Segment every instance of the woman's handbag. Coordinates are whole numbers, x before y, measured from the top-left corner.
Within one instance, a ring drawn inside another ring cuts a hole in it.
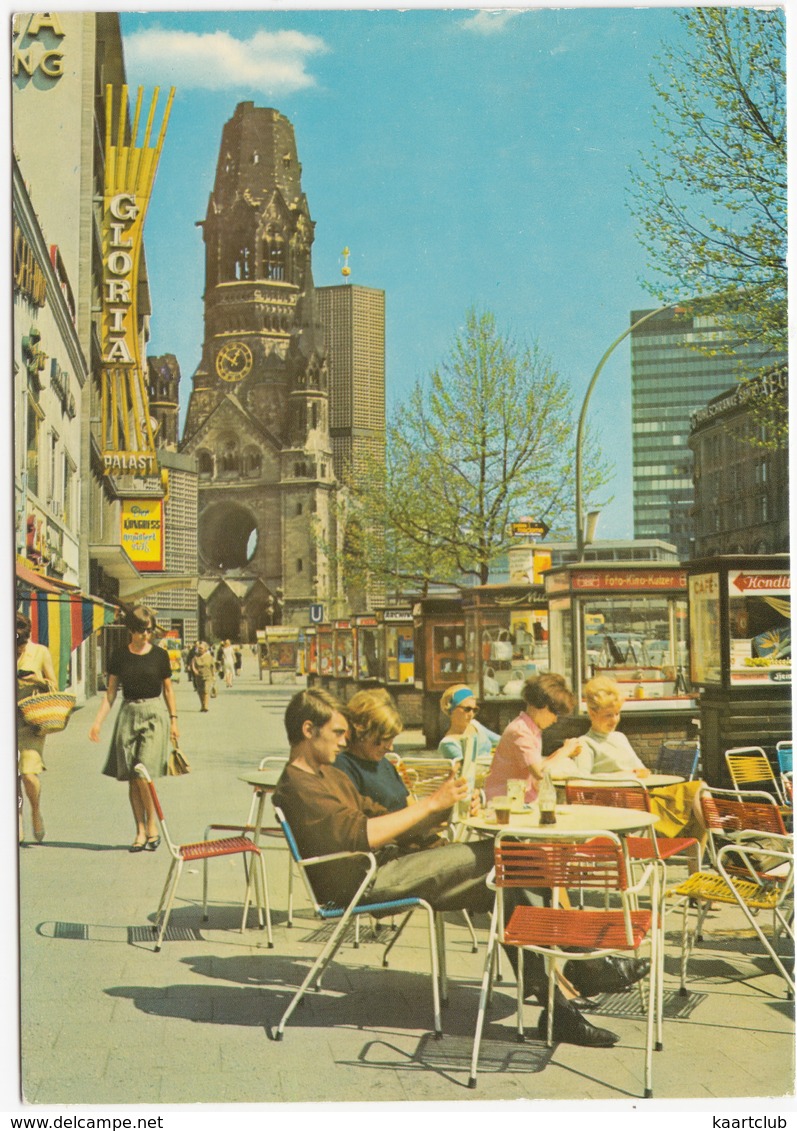
[[[167,763],[167,776],[180,776],[191,772],[191,767],[188,761],[179,749],[175,747],[172,750]]]
[[[25,724],[36,729],[42,734],[57,733],[65,728],[76,705],[76,698],[72,694],[55,692],[45,692],[27,696],[17,702],[17,707]]]

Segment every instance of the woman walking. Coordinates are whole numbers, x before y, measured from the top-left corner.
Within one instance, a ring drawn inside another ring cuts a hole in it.
[[[155,851],[160,842],[154,805],[147,783],[136,775],[135,765],[143,764],[152,778],[165,777],[170,743],[177,746],[179,736],[175,699],[171,678],[169,655],[152,641],[156,625],[154,612],[144,606],[137,606],[124,618],[130,637],[128,644],[111,657],[108,667],[108,685],[89,734],[91,741],[98,742],[102,725],[113,705],[121,686],[124,701],[116,719],[107,761],[102,773],[128,783],[129,798],[137,833],[129,852]]]
[[[221,649],[222,663],[222,667],[225,683],[228,688],[233,686],[235,670],[235,653],[231,641],[228,639],[223,642]]]
[[[40,775],[46,768],[43,761],[43,753],[45,737],[37,728],[28,726],[19,715],[17,722],[18,772],[21,789],[19,796],[19,839],[21,844],[24,838],[22,804],[22,790],[29,801],[34,836],[37,842],[42,842],[46,833],[40,805],[41,792]],[[30,642],[31,622],[23,613],[16,613],[17,701],[38,692],[56,690],[56,679],[51,656],[47,646]]]
[[[197,650],[192,663],[192,669],[194,677],[194,685],[200,700],[200,712],[207,712],[209,708],[209,699],[215,687],[216,664],[213,655],[205,641],[200,641],[197,645]]]

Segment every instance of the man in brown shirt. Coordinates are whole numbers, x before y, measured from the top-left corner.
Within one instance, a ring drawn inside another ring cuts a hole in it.
[[[490,911],[494,898],[484,882],[494,863],[493,842],[484,840],[402,853],[402,840],[434,826],[452,806],[467,797],[467,781],[450,777],[436,792],[392,813],[358,792],[348,777],[333,766],[336,756],[347,747],[348,726],[344,707],[324,690],[310,689],[296,693],[286,709],[285,724],[291,749],[289,762],[281,776],[272,800],[284,813],[303,857],[350,851],[375,852],[379,865],[367,897],[370,903],[413,896],[425,899],[436,910]],[[558,989],[553,1033],[557,1040],[596,1047],[610,1047],[619,1038],[612,1032],[592,1026]],[[316,866],[312,879],[319,898],[340,905],[348,903],[364,873],[362,861],[342,861]],[[605,990],[624,988],[645,975],[648,964],[622,960],[622,966],[600,960],[591,975],[605,984]],[[547,998],[547,979],[541,957],[524,951],[524,978],[531,992],[543,1006]],[[513,899],[540,906],[544,901],[540,892],[515,889],[505,894],[510,915]],[[567,969],[567,977],[586,977],[579,968],[593,964],[584,962]],[[513,966],[517,960],[516,947],[506,949]],[[539,1030],[544,1033],[547,1020],[543,1012]],[[575,987],[585,992],[578,980]]]

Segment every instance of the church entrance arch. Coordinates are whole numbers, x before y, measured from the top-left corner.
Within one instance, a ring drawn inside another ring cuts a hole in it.
[[[198,543],[200,555],[205,566],[213,570],[231,570],[245,567],[252,559],[257,551],[258,533],[257,520],[249,507],[233,502],[225,503],[221,502],[209,505],[199,516]]]

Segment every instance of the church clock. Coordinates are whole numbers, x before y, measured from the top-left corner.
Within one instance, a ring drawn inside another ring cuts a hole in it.
[[[252,368],[253,356],[249,347],[244,342],[229,342],[220,349],[216,358],[216,370],[219,377],[223,380],[230,382],[236,382],[245,378]]]

